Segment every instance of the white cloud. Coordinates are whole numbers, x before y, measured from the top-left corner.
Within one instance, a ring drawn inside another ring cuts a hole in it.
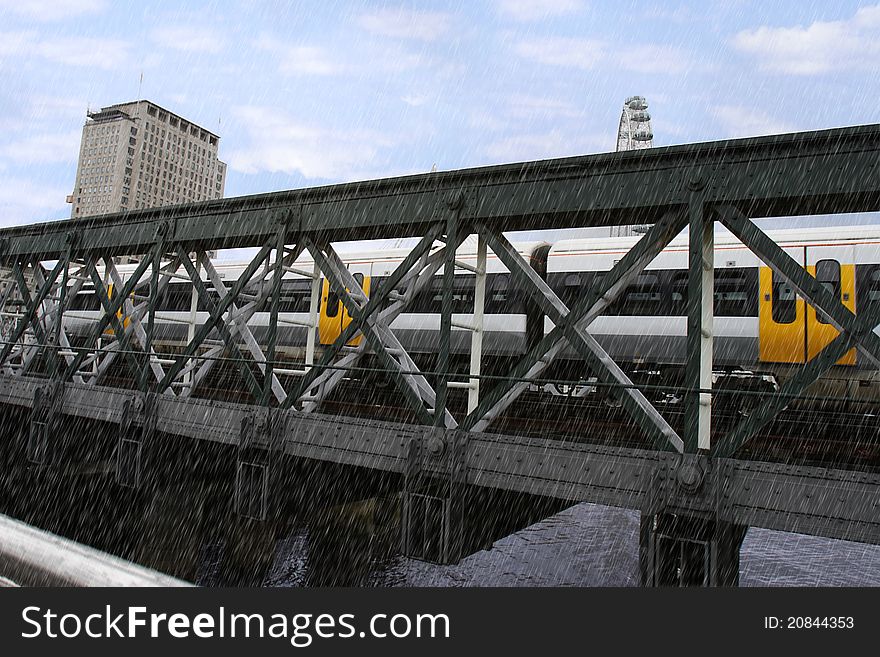
[[[515,50],[520,56],[546,65],[574,67],[586,70],[596,67],[605,57],[605,44],[601,41],[596,40],[561,37],[548,37],[522,41],[515,45]]]
[[[406,104],[412,107],[418,107],[426,103],[431,97],[426,94],[409,94],[400,98]]]
[[[583,8],[583,3],[579,0],[496,0],[496,6],[499,13],[521,22],[530,22],[554,16],[563,15],[579,11]]]
[[[0,226],[13,226],[69,217],[70,208],[65,201],[71,190],[55,187],[26,178],[17,178],[2,176],[0,180]]]
[[[532,134],[521,134],[498,140],[490,144],[485,150],[485,154],[494,162],[514,162],[536,160],[578,155],[592,152],[607,151],[611,146],[611,140],[606,136],[575,136],[560,130],[552,130],[546,133]]]
[[[571,103],[564,101],[545,97],[517,94],[508,98],[505,104],[507,114],[513,118],[530,120],[543,119],[576,118],[582,116],[583,112],[574,107]]]
[[[0,10],[12,12],[29,19],[44,22],[62,20],[85,13],[90,13],[102,10],[107,6],[107,0],[0,0]]]
[[[236,107],[233,115],[243,126],[250,140],[249,145],[226,154],[233,170],[248,174],[264,172],[293,174],[298,173],[306,178],[339,181],[374,177],[382,150],[391,146],[393,142],[388,136],[369,130],[347,130],[303,124],[280,108],[256,106]]]
[[[721,123],[724,129],[725,136],[732,138],[787,133],[797,130],[793,125],[779,120],[762,111],[747,107],[726,105],[714,109],[714,115]]]
[[[806,27],[773,27],[763,26],[755,29],[741,31],[733,39],[733,45],[738,49],[759,59],[761,69],[790,74],[807,75],[825,73],[838,70],[863,69],[875,70],[880,52],[880,5],[860,8],[850,19],[838,21],[816,21]]]
[[[14,165],[61,163],[76,163],[78,156],[78,151],[81,138],[81,131],[73,131],[63,134],[47,134],[27,135],[22,138],[0,146],[0,156],[12,161]]]
[[[358,19],[359,24],[369,32],[383,36],[405,39],[413,39],[425,41],[434,41],[444,35],[452,25],[452,15],[441,12],[434,12],[400,9],[383,9],[360,15]]]
[[[151,38],[162,47],[187,52],[195,52],[218,53],[223,50],[223,37],[211,28],[200,26],[181,26],[169,25],[155,29],[151,34]]]
[[[322,76],[340,74],[347,67],[326,49],[317,46],[295,45],[289,45],[270,36],[264,35],[256,41],[256,47],[274,54],[276,59],[279,71],[284,74],[293,75],[317,75]]]
[[[89,66],[106,70],[114,70],[122,67],[126,64],[131,43],[123,40],[73,36],[40,39],[35,32],[28,32],[0,32],[0,56],[12,56],[19,58],[38,56],[58,64],[69,66]]]
[[[679,73],[689,68],[691,64],[689,56],[683,51],[675,47],[650,44],[628,47],[625,51],[625,55],[619,59],[619,63],[624,69],[637,72],[652,73]]]
[[[678,73],[692,66],[691,59],[685,51],[671,46],[648,44],[620,47],[601,40],[561,37],[544,37],[520,41],[515,46],[516,53],[522,57],[546,65],[575,68],[586,70],[602,67],[618,67],[625,70],[649,73]],[[624,56],[618,56],[618,52],[625,52]]]

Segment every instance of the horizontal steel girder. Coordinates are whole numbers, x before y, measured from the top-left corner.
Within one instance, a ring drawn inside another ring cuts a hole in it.
[[[703,457],[708,472],[702,493],[690,496],[679,489],[680,467],[687,456],[644,450],[606,447],[517,436],[468,434],[466,468],[469,485],[532,493],[572,501],[585,501],[655,512],[662,510],[673,512],[711,513],[717,519],[744,525],[880,544],[880,475],[821,468]],[[284,452],[292,456],[400,473],[404,472],[410,440],[437,436],[435,428],[281,410],[279,442]],[[253,413],[254,406],[204,400],[163,397],[156,402],[156,431],[189,438],[237,446],[241,433],[242,420]],[[137,392],[69,383],[64,388],[60,413],[71,418],[85,418],[119,424],[125,403]],[[0,404],[31,408],[37,388],[46,384],[44,379],[0,375]]]
[[[321,242],[385,237],[422,236],[447,202],[462,195],[477,199],[462,210],[461,221],[479,220],[493,229],[507,231],[580,226],[655,223],[669,206],[686,205],[693,190],[700,190],[706,204],[731,203],[751,217],[874,211],[880,209],[880,177],[872,175],[880,158],[880,123],[813,132],[713,142],[450,171],[257,195],[11,228],[0,230],[0,257],[58,258],[65,250],[69,232],[77,232],[77,252],[100,251],[110,255],[145,252],[161,237],[167,242],[205,250],[262,245],[276,234],[278,217],[286,219],[288,230]]]

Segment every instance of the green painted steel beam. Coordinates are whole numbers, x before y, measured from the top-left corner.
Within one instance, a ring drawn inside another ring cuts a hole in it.
[[[565,324],[577,324],[585,317],[599,315],[629,283],[631,279],[654,259],[687,224],[688,219],[683,211],[674,210],[665,214],[620,260],[613,268],[602,277],[601,281],[573,304],[563,323],[556,326],[528,351],[507,373],[508,380],[497,382],[480,400],[479,405],[461,422],[461,430],[471,430],[513,389],[559,340],[565,338]],[[482,224],[477,224],[477,229],[481,230]]]
[[[388,351],[379,336],[368,322],[364,322],[360,329],[381,363],[412,409],[416,414],[422,424],[430,425],[433,421],[421,399],[405,379],[402,373],[400,364]],[[347,282],[342,279],[340,275],[343,271],[350,274],[342,265],[336,268],[327,256],[323,252],[320,246],[308,243],[309,249],[328,281],[331,289],[336,293],[349,315],[353,318],[360,317],[362,309],[354,301],[348,291],[358,285],[353,277]]]
[[[265,244],[244,270],[227,294],[213,307],[205,324],[201,325],[196,332],[192,340],[185,348],[157,387],[157,392],[163,392],[173,381],[182,370],[188,360],[194,356],[204,340],[221,320],[222,316],[239,296],[239,294],[265,259],[272,247]],[[181,261],[191,278],[200,295],[204,285],[190,260],[187,267],[188,258],[186,249],[179,245],[177,250],[181,255]],[[248,379],[249,386],[255,383]],[[204,297],[209,303],[210,297]],[[259,392],[255,397],[259,400]]]
[[[63,261],[59,260],[47,277],[34,298],[27,302],[24,314],[20,319],[16,327],[6,339],[6,343],[0,352],[0,365],[5,363],[15,344],[25,332],[28,324],[36,324],[35,320],[38,308],[43,302],[50,291],[64,265]],[[20,265],[17,261],[13,266],[13,270],[21,277]],[[17,284],[22,285],[23,279]],[[26,292],[26,283],[24,288]]]
[[[880,158],[880,124],[826,130],[584,156],[417,175],[227,199],[4,229],[0,231],[0,257],[61,257],[69,230],[77,230],[79,252],[102,250],[114,255],[148,252],[161,225],[168,224],[167,240],[183,243],[188,250],[259,246],[274,237],[278,213],[291,213],[288,229],[307,235],[319,242],[384,237],[420,236],[436,219],[436,209],[451,196],[476,193],[477,202],[463,210],[462,221],[480,220],[500,231],[657,222],[669,206],[686,204],[693,188],[703,186],[706,204],[734,203],[752,217],[871,211],[880,210],[880,177],[871,174]]]
[[[443,232],[443,224],[438,222],[429,228],[426,234],[390,275],[383,280],[380,288],[372,289],[367,303],[356,315],[352,315],[352,320],[331,345],[324,350],[320,361],[307,372],[297,383],[295,388],[282,405],[283,408],[290,408],[297,399],[310,388],[315,379],[333,362],[340,350],[357,335],[368,318],[381,309],[391,293],[405,276],[415,265],[425,252],[429,250],[436,239]]]
[[[198,349],[211,330],[216,329],[234,358],[241,363],[240,371],[249,391],[256,401],[261,401],[262,390],[248,364],[248,360],[242,353],[223,319],[223,315],[236,300],[240,291],[244,288],[257,267],[267,256],[270,247],[267,245],[242,274],[228,293],[216,305],[212,300],[206,286],[189,258],[184,256],[180,260],[192,280],[198,296],[210,313],[206,323],[202,325],[193,340],[186,348],[183,355],[178,358],[158,387],[158,392],[163,392],[180,372],[188,360]]]
[[[95,295],[99,300],[104,310],[119,345],[119,350],[132,374],[135,381],[138,381],[141,374],[141,367],[133,355],[134,350],[129,336],[125,331],[122,323],[117,316],[117,310],[113,309],[115,305],[110,298],[102,280],[96,269],[92,267],[89,272],[94,287]],[[125,301],[127,295],[120,300],[120,307]]]
[[[778,392],[771,395],[755,409],[712,448],[712,455],[722,457],[731,456],[771,421],[789,404],[792,399],[800,396],[859,341],[869,334],[874,335],[874,328],[880,324],[880,304],[869,305],[857,317],[854,325],[851,330],[840,334],[807,363],[792,377],[786,381]]]
[[[117,296],[111,300],[102,317],[92,329],[92,330],[84,345],[97,345],[98,340],[124,302],[134,290],[143,274],[151,262],[150,258],[144,258],[138,265]],[[88,354],[87,349],[81,349],[67,368],[62,376],[62,381],[67,381],[76,373]],[[93,265],[89,270],[94,271]]]
[[[832,293],[752,222],[748,217],[736,208],[729,206],[721,206],[717,210],[725,226],[772,269],[782,275],[806,301],[827,315],[837,330],[850,331],[855,326],[856,315],[841,302],[840,298]],[[880,367],[880,337],[872,331],[857,338],[855,345],[863,356],[873,362],[875,366]]]

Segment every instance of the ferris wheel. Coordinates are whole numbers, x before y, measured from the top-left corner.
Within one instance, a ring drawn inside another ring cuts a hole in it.
[[[641,96],[633,96],[626,99],[622,112],[619,125],[616,151],[640,150],[653,147],[653,134],[651,126],[651,117],[647,110],[648,104],[645,98]]]

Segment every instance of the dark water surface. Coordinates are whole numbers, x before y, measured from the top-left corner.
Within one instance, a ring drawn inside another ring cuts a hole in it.
[[[474,553],[455,566],[439,566],[396,556],[372,561],[362,583],[377,586],[639,586],[638,551],[639,512],[584,503],[579,504],[496,542],[491,549]],[[742,546],[740,586],[880,586],[880,547],[831,539],[750,528]],[[275,559],[263,584],[271,586],[307,586],[310,566],[309,532],[299,528],[278,542]]]

